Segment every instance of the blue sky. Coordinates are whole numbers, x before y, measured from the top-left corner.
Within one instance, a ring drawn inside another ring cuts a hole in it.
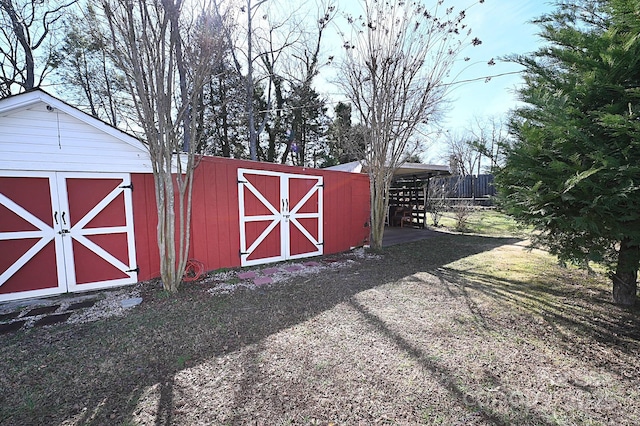
[[[520,71],[521,67],[515,64],[499,60],[499,58],[513,54],[522,54],[536,50],[542,44],[537,34],[540,29],[529,21],[553,9],[547,1],[487,0],[482,4],[474,6],[468,15],[468,21],[475,35],[484,42],[479,46],[469,48],[463,56],[470,56],[472,65],[459,74],[457,81],[471,80],[490,75],[497,75]],[[483,79],[455,86],[450,93],[451,104],[446,118],[442,123],[442,128],[457,132],[463,131],[477,117],[506,117],[509,111],[517,105],[516,87],[522,82],[519,74],[511,74],[492,78],[486,83]],[[423,156],[423,160],[431,162],[440,162],[445,150],[443,142],[436,142]],[[497,65],[489,67],[485,63],[493,58]]]
[[[469,14],[469,23],[475,35],[484,42],[479,46],[467,48],[465,56],[470,56],[475,63],[460,74],[458,80],[467,80],[490,75],[496,75],[520,70],[522,68],[514,64],[501,61],[498,58],[513,54],[520,54],[530,52],[540,46],[540,40],[537,35],[538,27],[528,22],[544,13],[552,10],[547,2],[537,1],[486,0],[484,4],[476,6]],[[492,78],[488,83],[481,80],[456,86],[451,93],[451,98],[454,102],[447,121],[452,127],[463,126],[475,115],[499,115],[504,114],[515,105],[516,97],[512,90],[521,82],[518,74]],[[497,64],[490,67],[485,63],[493,58]]]
[[[540,45],[540,40],[537,35],[539,28],[529,22],[534,19],[552,10],[552,6],[546,0],[485,0],[483,4],[476,4],[468,11],[466,21],[473,31],[472,37],[478,37],[482,42],[481,46],[467,48],[460,57],[468,56],[472,59],[468,62],[461,62],[460,68],[452,72],[457,81],[480,79],[477,81],[455,85],[452,89],[449,97],[450,103],[446,117],[441,123],[442,128],[458,132],[464,129],[476,117],[505,117],[510,109],[517,105],[517,97],[514,90],[521,81],[519,74],[515,74],[491,78],[490,82],[485,82],[483,77],[520,71],[521,67],[511,63],[500,61],[499,58],[513,54],[522,54],[536,50]],[[422,156],[425,162],[440,162],[445,152],[443,142],[434,142]],[[474,0],[450,0],[445,2],[459,10],[471,4]],[[338,7],[343,10],[356,5],[352,3],[338,1]],[[490,67],[486,64],[492,58],[497,64]],[[339,100],[346,100],[337,95],[334,91],[332,98]],[[429,3],[437,0],[425,0]]]

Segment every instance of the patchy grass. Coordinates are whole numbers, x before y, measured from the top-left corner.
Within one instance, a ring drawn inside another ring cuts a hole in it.
[[[640,425],[640,321],[637,309],[623,309],[609,303],[609,282],[603,275],[590,276],[578,269],[558,267],[556,260],[543,251],[528,251],[520,239],[443,234],[428,240],[390,247],[377,258],[363,258],[342,269],[326,269],[313,276],[295,277],[271,286],[237,290],[231,294],[209,294],[209,284],[190,283],[177,295],[164,295],[152,283],[141,289],[145,301],[126,315],[84,324],[45,326],[0,336],[0,423],[38,425],[122,424],[133,425],[177,424],[412,424],[533,425],[597,424]]]

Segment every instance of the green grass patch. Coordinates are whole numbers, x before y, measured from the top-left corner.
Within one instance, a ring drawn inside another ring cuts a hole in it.
[[[466,225],[463,232],[468,233],[491,236],[514,236],[525,237],[531,232],[531,228],[523,226],[511,217],[497,210],[489,209],[477,209],[470,213]],[[444,212],[438,224],[439,228],[451,231],[456,231],[457,220],[454,212]],[[427,226],[434,226],[432,218],[427,214]]]

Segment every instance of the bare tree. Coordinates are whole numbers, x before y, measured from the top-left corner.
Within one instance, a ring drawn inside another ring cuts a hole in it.
[[[311,131],[312,128],[326,127],[328,120],[323,125],[319,123],[324,120],[324,101],[312,87],[314,80],[318,75],[322,67],[332,62],[334,55],[329,55],[326,61],[321,61],[323,38],[327,29],[336,16],[337,7],[331,0],[327,2],[321,1],[316,4],[317,14],[314,18],[313,26],[301,25],[300,30],[301,36],[299,42],[292,45],[285,64],[285,74],[291,90],[289,97],[289,104],[291,120],[291,130],[296,138],[288,138],[281,161],[285,163],[295,141],[297,149],[294,162],[299,165],[308,165],[315,162],[315,158],[307,162],[308,150],[312,149],[310,140],[324,131]]]
[[[475,116],[462,132],[447,132],[445,139],[447,147],[446,159],[450,161],[451,169],[455,174],[466,176],[494,170],[502,164],[504,157],[504,148],[509,145],[508,135],[502,120],[496,117],[487,117]]]
[[[487,160],[488,164],[485,164],[485,169],[490,171],[500,167],[503,164],[505,147],[509,145],[509,141],[506,127],[500,118],[494,116],[490,117],[475,117],[467,131],[472,135],[471,143],[476,152]],[[477,173],[480,174],[480,166]]]
[[[0,97],[27,90],[40,86],[47,75],[55,66],[57,61],[54,46],[51,40],[66,9],[78,0],[62,1],[20,0],[0,0]]]
[[[451,172],[455,175],[462,176],[471,176],[479,169],[482,158],[482,153],[476,148],[480,143],[484,143],[468,130],[461,132],[447,132],[446,137],[447,151],[447,155],[449,162]]]
[[[363,15],[358,18],[347,17],[352,30],[350,34],[343,34],[346,55],[338,82],[353,105],[361,122],[368,130],[365,149],[362,155],[366,162],[371,184],[371,242],[374,249],[381,249],[384,230],[385,215],[388,208],[388,191],[394,174],[409,146],[422,128],[436,120],[448,88],[446,80],[460,52],[468,44],[476,45],[482,42],[476,38],[470,39],[472,33],[464,22],[468,8],[457,11],[453,6],[446,7],[443,0],[439,0],[434,7],[428,7],[420,2],[362,0]]]
[[[453,213],[455,220],[455,229],[458,231],[463,232],[467,230],[468,223],[471,216],[474,212],[475,208],[472,201],[464,200],[455,203],[451,205],[451,209]]]
[[[438,227],[440,225],[440,221],[445,211],[449,208],[448,201],[446,200],[447,194],[445,182],[443,178],[433,177],[428,180],[427,185],[427,210],[431,218],[434,227]]]
[[[249,137],[249,149],[250,159],[254,160],[258,160],[258,135],[263,131],[266,124],[266,117],[271,107],[270,91],[264,121],[256,128],[256,119],[257,115],[254,103],[255,81],[254,69],[257,61],[261,53],[256,54],[254,51],[255,35],[255,20],[260,8],[269,0],[259,0],[255,2],[251,0],[246,0],[246,4],[240,7],[240,12],[246,16],[246,30],[243,48],[238,47],[237,38],[229,27],[225,28],[228,42],[233,46],[231,52],[236,70],[242,78],[246,90],[245,107],[247,116]],[[221,7],[222,1],[214,0],[214,4],[218,16],[222,16]],[[246,54],[244,59],[239,56],[242,51]],[[246,71],[243,72],[244,65],[246,65]],[[264,14],[265,20],[268,15]]]
[[[246,92],[245,109],[248,125],[249,155],[252,160],[285,161],[289,153],[291,140],[286,138],[287,101],[295,90],[297,95],[312,93],[311,84],[323,62],[319,60],[321,43],[324,32],[335,15],[336,9],[334,5],[320,1],[316,6],[317,16],[308,12],[309,2],[298,3],[292,8],[292,3],[263,0],[243,0],[235,27],[228,27],[226,35],[232,48],[231,55],[237,72],[241,77]],[[266,148],[260,145],[260,136],[266,128],[268,132],[268,143]],[[225,0],[214,0],[216,8],[220,9]],[[310,18],[316,20],[313,28],[310,23]]]
[[[200,32],[196,33],[193,17],[183,13],[181,0],[164,0],[157,2],[122,0],[101,0],[101,7],[107,19],[114,63],[125,73],[127,86],[148,146],[153,167],[158,217],[157,231],[161,268],[161,278],[165,289],[172,292],[177,291],[186,265],[190,240],[191,195],[195,158],[194,153],[199,141],[193,139],[198,135],[196,121],[191,119],[192,111],[198,110],[199,90],[210,75],[218,47],[217,35],[207,33],[207,27],[199,27]]]

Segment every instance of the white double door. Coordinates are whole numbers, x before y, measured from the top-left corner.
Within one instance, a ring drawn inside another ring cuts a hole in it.
[[[322,221],[323,203],[323,176],[317,176],[248,169],[238,169],[238,189],[240,228],[240,250],[241,266],[247,266],[319,255],[323,254],[323,225]]]

